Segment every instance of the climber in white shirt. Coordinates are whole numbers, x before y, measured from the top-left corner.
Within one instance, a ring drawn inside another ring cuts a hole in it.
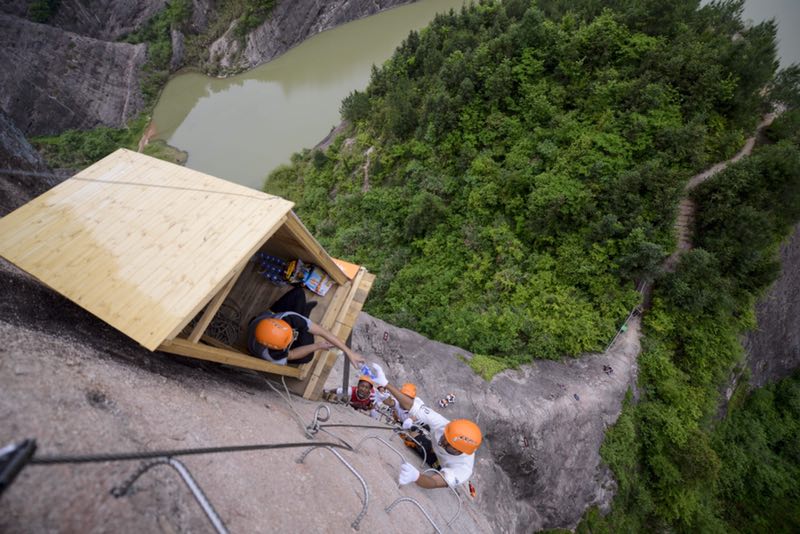
[[[401,486],[415,481],[418,486],[429,489],[449,486],[454,487],[468,482],[473,470],[475,452],[481,444],[482,437],[480,429],[474,422],[464,419],[450,421],[428,407],[418,398],[413,399],[389,383],[379,365],[373,364],[376,385],[386,387],[397,400],[401,408],[408,411],[409,416],[403,423],[403,429],[409,429],[415,424],[427,424],[431,430],[432,440],[426,440],[427,464],[440,467],[441,478],[422,474],[409,463],[402,464],[398,480]]]

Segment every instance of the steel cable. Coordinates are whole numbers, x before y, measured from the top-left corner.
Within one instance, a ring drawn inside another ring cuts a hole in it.
[[[33,465],[45,465],[118,461],[141,460],[190,455],[241,452],[260,450],[268,450],[286,448],[313,447],[333,447],[348,450],[353,450],[349,444],[344,445],[330,442],[311,443],[307,442],[291,442],[287,443],[263,444],[186,449],[164,450],[144,452],[100,453],[81,455],[48,455],[34,456],[29,463]]]

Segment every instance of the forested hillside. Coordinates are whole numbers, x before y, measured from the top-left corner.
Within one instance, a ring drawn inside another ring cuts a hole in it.
[[[438,17],[426,31],[410,34],[389,62],[375,71],[366,92],[355,92],[343,102],[342,115],[352,123],[351,141],[341,138],[325,152],[307,152],[270,176],[267,189],[297,201],[299,213],[328,249],[364,264],[379,275],[368,310],[393,323],[511,364],[536,358],[555,358],[603,348],[631,308],[639,302],[636,282],[654,277],[663,258],[673,247],[672,227],[678,194],[692,173],[735,152],[767,106],[760,90],[771,81],[777,67],[772,23],[744,28],[736,1],[697,9],[698,2],[605,2],[603,11],[588,2],[543,1],[538,9],[523,1],[482,4]]]
[[[738,336],[755,325],[752,305],[778,274],[776,250],[800,216],[800,159],[797,110],[800,70],[795,65],[777,74],[774,22],[746,27],[741,18],[742,1],[716,2],[701,8],[697,0],[645,1],[544,0],[485,3],[439,17],[424,32],[410,34],[389,62],[375,70],[367,90],[350,94],[341,107],[350,130],[324,151],[307,151],[268,177],[267,190],[296,200],[298,213],[329,250],[354,259],[379,274],[368,309],[384,319],[478,353],[499,368],[538,358],[555,358],[603,349],[631,308],[642,299],[635,289],[641,281],[654,281],[653,301],[644,319],[638,402],[629,402],[616,426],[609,431],[602,453],[618,479],[619,489],[611,514],[589,513],[578,530],[589,532],[634,532],[652,529],[713,532],[790,531],[799,527],[800,412],[796,378],[748,398],[745,386],[734,397],[729,418],[714,422],[724,381],[744,357]],[[660,265],[676,245],[672,229],[679,197],[690,176],[738,151],[762,114],[778,99],[790,108],[770,129],[764,147],[695,190],[694,250],[682,256],[673,273],[662,273]]]
[[[756,299],[773,282],[779,270],[775,251],[800,216],[800,112],[794,110],[777,119],[767,134],[772,142],[700,186],[693,195],[698,208],[695,232],[696,248],[682,257],[675,271],[656,283],[652,308],[645,314],[639,385],[644,394],[638,403],[627,405],[617,424],[608,432],[601,454],[617,475],[620,489],[612,515],[602,520],[593,513],[589,519],[587,532],[639,531],[651,526],[708,532],[735,532],[796,531],[800,526],[800,390],[797,376],[768,391],[758,391],[748,400],[746,387],[740,389],[732,400],[730,417],[717,427],[713,420],[720,397],[720,387],[734,365],[741,365],[744,356],[739,336],[745,329],[756,327],[752,308]]]

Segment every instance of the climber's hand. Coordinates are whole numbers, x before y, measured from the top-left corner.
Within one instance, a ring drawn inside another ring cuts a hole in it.
[[[401,466],[398,481],[400,485],[405,485],[411,483],[416,482],[420,476],[420,472],[414,467],[408,463],[403,463]]]
[[[373,370],[374,375],[374,379],[375,385],[380,387],[384,387],[389,383],[385,375],[383,370],[379,364],[373,363],[371,366]]]

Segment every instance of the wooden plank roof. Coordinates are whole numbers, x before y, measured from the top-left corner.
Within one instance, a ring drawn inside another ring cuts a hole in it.
[[[0,255],[152,351],[163,342],[173,338],[232,277],[235,271],[288,219],[295,219],[290,201],[127,150],[120,149],[0,220]]]

